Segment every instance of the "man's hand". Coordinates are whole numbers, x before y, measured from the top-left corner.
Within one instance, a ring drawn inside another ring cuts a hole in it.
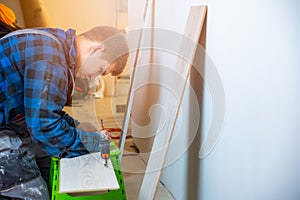
[[[81,130],[88,132],[95,132],[99,131],[92,123],[88,122],[80,122],[80,123],[76,128],[76,129]]]
[[[107,130],[104,130],[100,131],[100,132],[102,139],[105,139],[111,141],[112,140],[108,131]]]

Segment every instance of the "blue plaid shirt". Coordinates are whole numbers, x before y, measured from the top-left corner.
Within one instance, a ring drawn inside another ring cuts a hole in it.
[[[76,50],[75,41],[75,31],[71,29],[65,32],[59,29],[48,29],[39,29],[49,32],[59,40],[62,45],[59,45],[57,41],[50,37],[39,34],[29,33],[12,36],[0,40],[0,128],[7,125],[19,115],[25,115],[26,123],[34,141],[42,144],[44,148],[50,155],[55,156],[63,155],[66,157],[72,157],[82,155],[92,151],[98,151],[102,137],[97,133],[88,133],[80,130],[76,130],[73,119],[62,111],[67,100],[68,88],[71,83],[69,68],[74,75]]]

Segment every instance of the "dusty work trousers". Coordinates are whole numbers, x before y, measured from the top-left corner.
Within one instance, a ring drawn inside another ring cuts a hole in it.
[[[46,181],[48,181],[50,161],[50,157],[44,152],[40,146],[32,141],[29,133],[21,126],[17,126],[12,128],[1,128],[0,133],[0,200],[7,200],[21,199],[28,200],[46,200],[50,199]]]

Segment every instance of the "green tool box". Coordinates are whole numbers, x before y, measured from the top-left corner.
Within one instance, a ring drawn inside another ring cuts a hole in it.
[[[119,184],[120,188],[119,190],[111,190],[106,193],[89,196],[78,196],[74,197],[69,195],[65,193],[60,193],[58,192],[59,184],[59,159],[57,158],[52,158],[50,172],[50,184],[51,200],[126,200],[126,193],[124,185],[124,182],[121,169],[120,162],[119,158],[120,152],[117,146],[112,142],[110,144],[110,158],[112,162],[113,167],[114,167],[115,174]]]

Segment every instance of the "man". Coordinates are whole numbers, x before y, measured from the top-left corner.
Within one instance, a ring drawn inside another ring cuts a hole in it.
[[[70,29],[65,32],[62,30],[49,28],[32,30],[28,29],[13,32],[0,40],[0,173],[0,199],[18,198],[35,199],[48,199],[48,192],[44,182],[40,175],[47,181],[51,156],[64,157],[74,157],[100,150],[101,135],[96,132],[88,132],[76,129],[78,122],[61,110],[70,101],[74,85],[74,77],[86,78],[92,81],[96,76],[109,74],[116,75],[121,73],[125,66],[128,55],[128,47],[124,35],[116,28],[105,26],[99,26],[79,35],[75,35],[75,31]]]

